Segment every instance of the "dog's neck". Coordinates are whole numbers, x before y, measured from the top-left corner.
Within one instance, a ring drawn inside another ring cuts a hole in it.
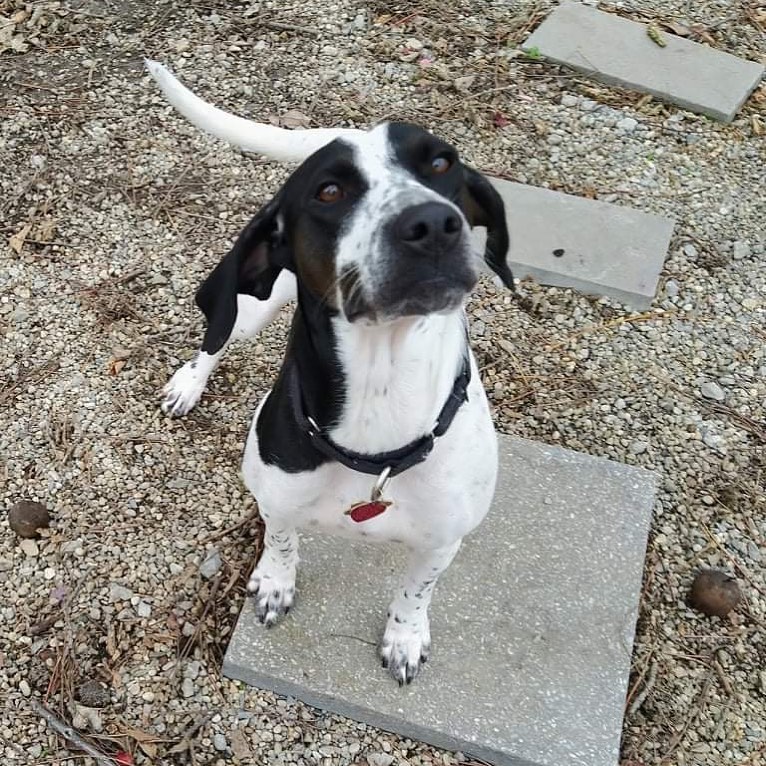
[[[309,295],[301,294],[293,328],[291,352],[298,366],[304,403],[308,412],[336,443],[348,450],[369,454],[398,449],[431,431],[451,391],[466,354],[465,316],[463,311],[406,318],[380,324],[350,323],[338,315],[334,315]]]
[[[339,318],[333,321],[339,359],[346,379],[341,419],[331,433],[331,438],[348,449],[369,453],[383,452],[399,448],[431,431],[451,391],[466,353],[465,317],[461,310],[447,314],[404,318],[393,322],[366,326],[360,323],[351,324]]]

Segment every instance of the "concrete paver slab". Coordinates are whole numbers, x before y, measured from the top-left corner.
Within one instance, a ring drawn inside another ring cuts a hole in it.
[[[504,199],[511,240],[509,262],[515,277],[530,276],[543,284],[572,288],[588,294],[606,295],[620,301],[637,310],[643,310],[651,306],[667,252],[674,225],[672,220],[626,207],[493,178],[492,182]]]
[[[303,537],[297,605],[283,623],[268,631],[255,623],[252,606],[246,603],[224,661],[224,674],[376,726],[508,766],[616,766],[647,534],[656,485],[653,473],[558,448],[505,436],[500,439],[501,471],[495,502],[487,520],[469,539],[439,583],[431,610],[433,647],[431,659],[413,685],[400,689],[380,666],[374,647],[382,631],[388,602],[402,569],[403,551],[322,537]]]
[[[573,2],[567,2],[557,7],[523,44],[522,49],[538,51],[543,57],[584,72],[597,80],[651,94],[661,100],[666,101],[729,123],[763,76],[764,66],[671,34],[661,33],[667,45],[663,48],[651,40],[644,25]]]

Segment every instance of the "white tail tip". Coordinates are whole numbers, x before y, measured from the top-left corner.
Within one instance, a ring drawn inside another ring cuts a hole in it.
[[[358,134],[362,131],[356,129],[328,128],[289,130],[239,117],[216,107],[200,98],[187,88],[162,64],[154,60],[144,59],[145,66],[169,102],[195,126],[212,135],[244,150],[261,154],[271,159],[282,161],[302,161],[323,146],[338,138]]]

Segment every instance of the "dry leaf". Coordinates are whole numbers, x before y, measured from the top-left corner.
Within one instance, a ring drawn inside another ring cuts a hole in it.
[[[179,742],[167,751],[168,755],[179,754],[184,753],[190,749],[191,744],[191,740],[187,738],[182,738]]]
[[[459,91],[464,92],[468,92],[476,79],[474,75],[467,75],[456,78],[453,83],[455,88]]]
[[[647,26],[646,33],[653,42],[657,45],[664,48],[667,44],[665,40],[657,26],[651,24]]]
[[[108,656],[112,659],[116,657],[118,650],[114,627],[112,623],[109,623],[107,629],[106,648]]]
[[[715,46],[716,42],[705,27],[699,24],[695,24],[691,26],[691,30],[695,36],[711,46]]]
[[[503,128],[510,124],[510,120],[506,116],[499,112],[495,112],[493,116],[492,121],[494,127],[499,128]]]
[[[298,110],[289,110],[280,117],[280,126],[290,129],[300,128],[298,129],[308,128],[310,124],[310,118]]]
[[[635,108],[638,109],[642,108],[651,102],[652,98],[651,94],[646,94],[639,98],[635,105]]]
[[[14,30],[13,24],[4,24],[0,23],[0,53],[10,50],[16,52],[22,53],[27,51],[29,47],[24,38],[21,34],[13,34]]]
[[[137,743],[140,749],[150,758],[155,758],[157,753],[157,747],[155,743],[157,740],[157,735],[150,733],[131,727],[127,727],[125,734],[134,739]]]
[[[130,350],[120,346],[115,346],[112,350],[112,355],[115,360],[125,360],[129,358],[131,354]]]
[[[44,220],[36,224],[33,231],[32,239],[38,242],[45,243],[51,242],[53,240],[56,228],[55,222],[49,218],[45,218]]]
[[[25,241],[32,227],[32,223],[27,223],[15,234],[10,237],[9,244],[16,254],[21,254]]]
[[[126,364],[125,360],[117,359],[111,359],[108,365],[108,370],[110,375],[115,376],[119,374]]]
[[[674,22],[663,22],[662,26],[670,31],[677,36],[686,37],[691,34],[691,29],[684,25]]]
[[[759,136],[764,135],[766,131],[763,124],[760,119],[757,115],[751,115],[751,122],[752,130],[754,135]]]
[[[243,761],[248,760],[252,757],[250,746],[244,734],[241,729],[235,729],[230,733],[229,740],[232,751],[236,758]]]
[[[25,40],[21,35],[14,35],[10,41],[10,46],[9,46],[11,50],[19,53],[23,53],[29,51],[29,46]]]

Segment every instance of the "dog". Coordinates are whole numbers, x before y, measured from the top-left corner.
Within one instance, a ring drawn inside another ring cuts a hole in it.
[[[468,340],[464,302],[477,281],[482,259],[511,290],[514,280],[506,262],[509,240],[502,198],[479,172],[462,163],[454,147],[417,126],[390,121],[367,131],[284,131],[222,113],[189,92],[161,65],[149,61],[150,70],[172,102],[197,125],[236,144],[281,158],[304,159],[275,196],[258,211],[198,290],[196,300],[208,323],[200,351],[173,375],[164,390],[162,408],[169,416],[184,416],[199,400],[206,382],[231,340],[252,337],[288,302],[297,298],[287,349],[277,380],[258,406],[247,438],[242,465],[243,481],[256,498],[265,527],[264,550],[248,582],[259,621],[269,627],[285,616],[294,603],[300,527],[374,542],[394,541],[411,551],[407,569],[389,607],[378,654],[398,684],[410,684],[428,658],[431,642],[428,611],[436,581],[455,557],[464,536],[477,527],[489,509],[497,478],[497,443],[489,406]],[[487,228],[486,248],[481,254],[471,240],[472,227]]]

